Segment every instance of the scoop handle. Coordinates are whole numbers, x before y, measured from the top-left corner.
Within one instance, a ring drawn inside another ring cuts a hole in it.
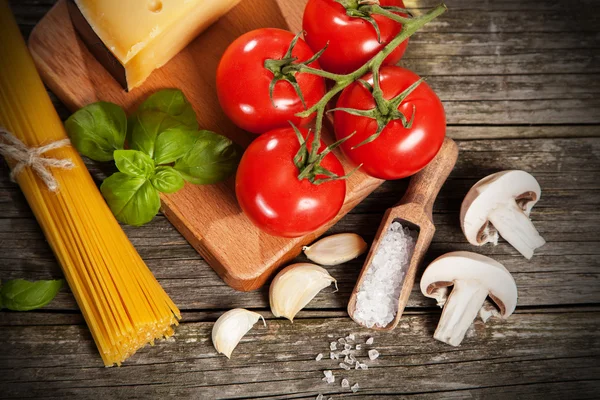
[[[455,142],[449,138],[445,138],[443,145],[434,159],[422,170],[412,177],[408,188],[400,203],[401,204],[415,203],[421,205],[427,214],[431,217],[434,202],[440,190],[453,168],[457,160],[458,154],[458,148]]]

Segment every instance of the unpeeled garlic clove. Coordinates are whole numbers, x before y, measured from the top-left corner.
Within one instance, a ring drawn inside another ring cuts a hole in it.
[[[271,311],[277,317],[285,317],[292,321],[296,314],[303,308],[323,289],[335,282],[337,290],[337,281],[323,268],[314,264],[304,263],[300,263],[291,265],[283,269],[273,280],[269,292]]]
[[[260,314],[243,309],[237,308],[226,312],[217,320],[212,330],[212,338],[213,344],[218,353],[222,353],[229,359],[233,351],[243,337],[255,324],[261,317],[266,327],[266,322]]]
[[[361,236],[351,233],[343,233],[323,238],[312,245],[303,248],[305,255],[312,261],[318,264],[328,266],[341,264],[357,258],[367,250],[368,246]]]

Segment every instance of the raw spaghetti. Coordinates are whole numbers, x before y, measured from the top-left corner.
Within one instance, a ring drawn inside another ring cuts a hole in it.
[[[104,201],[78,153],[71,146],[51,147],[40,156],[53,160],[71,160],[72,168],[60,168],[46,162],[47,170],[56,182],[56,192],[51,191],[37,170],[29,165],[20,168],[14,178],[20,186],[63,270],[69,285],[83,314],[104,362],[106,366],[118,365],[146,344],[173,334],[173,328],[181,317],[178,309],[162,288],[127,238]],[[0,0],[0,126],[19,140],[30,150],[67,139],[67,135],[38,74],[6,1]],[[11,168],[24,161],[6,158]]]

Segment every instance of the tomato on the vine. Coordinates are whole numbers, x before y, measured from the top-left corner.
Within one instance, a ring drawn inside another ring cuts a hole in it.
[[[318,102],[325,93],[325,83],[322,77],[309,74],[295,72],[286,74],[280,70],[291,63],[303,63],[314,57],[314,53],[302,39],[299,38],[286,62],[274,63],[271,71],[265,67],[265,60],[283,60],[296,35],[288,31],[272,28],[264,28],[255,30],[242,35],[229,46],[223,55],[217,70],[217,92],[221,106],[225,113],[237,126],[252,133],[259,134],[278,128],[289,126],[289,120],[297,126],[304,126],[310,122],[315,115],[302,119],[294,115]],[[307,64],[313,68],[320,68],[318,60]],[[280,74],[278,82],[271,86],[276,73]],[[301,91],[305,105],[298,93],[297,89]],[[273,97],[269,96],[271,88]]]
[[[377,114],[381,124],[371,116],[356,115],[342,110],[335,111],[334,124],[336,137],[340,139],[357,132],[341,145],[344,154],[356,165],[363,164],[362,170],[371,176],[387,180],[400,179],[414,174],[426,166],[437,154],[443,143],[446,130],[446,120],[443,105],[432,89],[424,82],[414,86],[420,79],[415,73],[403,68],[392,66],[385,66],[380,69],[380,85],[384,100],[391,100],[406,92],[410,87],[415,88],[401,102],[398,107],[382,107],[378,107],[370,88],[360,81],[355,82],[344,90],[338,100],[336,108],[359,110],[358,114]],[[372,74],[368,74],[361,79],[372,86],[374,82]],[[378,137],[373,136],[382,128]],[[373,110],[368,113],[360,110]],[[406,119],[393,119],[399,117]]]
[[[319,59],[320,64],[323,69],[337,74],[348,74],[358,69],[372,58],[387,44],[398,35],[402,28],[401,24],[381,15],[372,14],[366,19],[348,15],[348,11],[342,3],[335,0],[309,0],[304,11],[303,22],[303,28],[305,32],[305,40],[315,53],[328,45],[327,49]],[[396,65],[406,50],[408,43],[408,38],[393,52],[384,60],[384,65]],[[382,7],[395,7],[404,8],[403,0],[381,0],[377,3]],[[344,0],[351,11],[361,6],[358,0]],[[380,42],[375,28],[368,18],[378,26],[380,33]],[[396,13],[401,16],[406,16],[406,14]]]
[[[346,190],[345,180],[334,180],[316,184],[306,179],[299,179],[300,171],[294,161],[301,146],[293,128],[284,128],[268,132],[255,139],[246,150],[239,165],[236,178],[236,193],[239,204],[247,217],[258,227],[271,235],[287,237],[298,237],[315,231],[333,219],[338,213],[344,202]],[[329,153],[323,159],[321,167],[339,176],[344,174],[343,166],[333,153]],[[299,129],[305,139],[308,134],[307,129]],[[312,142],[312,134],[307,141],[309,149]],[[324,174],[316,177],[326,179]],[[325,150],[323,144],[320,150]]]

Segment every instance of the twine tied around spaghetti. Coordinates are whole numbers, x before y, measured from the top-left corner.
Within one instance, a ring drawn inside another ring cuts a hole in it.
[[[53,142],[43,146],[29,148],[20,140],[7,130],[0,128],[0,155],[8,159],[9,158],[17,162],[11,172],[10,177],[14,183],[17,177],[25,167],[30,167],[36,173],[51,192],[57,192],[59,187],[58,182],[48,169],[48,167],[66,169],[72,169],[76,165],[69,159],[56,159],[43,157],[43,154],[51,150],[68,146],[71,144],[69,139],[65,139]]]

